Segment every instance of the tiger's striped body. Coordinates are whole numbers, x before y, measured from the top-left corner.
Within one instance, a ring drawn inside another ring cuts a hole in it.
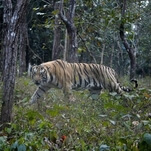
[[[124,91],[130,91],[130,89],[120,86],[116,77],[116,73],[113,69],[106,66],[97,64],[77,63],[69,63],[65,61],[59,60],[54,60],[56,61],[52,61],[44,63],[38,66],[33,66],[31,71],[31,75],[34,82],[34,83],[38,85],[38,87],[31,99],[31,103],[35,102],[36,100],[42,96],[44,92],[51,88],[58,88],[63,89],[64,93],[67,97],[71,95],[71,89],[85,88],[90,90],[91,91],[101,91],[101,89],[107,89],[110,91],[116,91],[117,93],[121,93]],[[136,85],[137,88],[137,81],[134,81]]]

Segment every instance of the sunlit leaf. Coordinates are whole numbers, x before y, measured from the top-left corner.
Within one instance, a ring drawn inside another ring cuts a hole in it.
[[[147,120],[146,120],[142,120],[142,123],[145,125],[147,125],[151,122]]]
[[[109,151],[110,150],[110,146],[106,145],[107,144],[102,144],[100,147],[100,151]]]
[[[110,120],[109,120],[111,124],[115,125],[116,123],[116,121]]]
[[[98,115],[103,118],[108,116],[106,115]]]

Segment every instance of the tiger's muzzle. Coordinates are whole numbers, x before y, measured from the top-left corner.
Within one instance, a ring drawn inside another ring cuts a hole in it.
[[[41,85],[39,84],[42,82],[38,81],[33,82],[37,85]]]

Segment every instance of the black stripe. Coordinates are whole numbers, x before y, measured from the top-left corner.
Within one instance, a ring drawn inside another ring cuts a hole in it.
[[[87,76],[89,74],[87,70],[86,71],[87,67],[86,64],[82,64],[84,65],[84,71]]]
[[[83,65],[78,63],[77,65],[78,65],[80,73],[82,74],[81,65]]]
[[[42,88],[40,87],[39,87],[40,90],[44,92],[46,91]]]
[[[97,84],[97,83],[93,77],[93,83],[96,88]]]
[[[105,85],[105,80],[103,72],[104,72],[103,67],[102,65],[98,66],[100,67],[100,76],[102,77],[103,81],[101,81],[104,88],[106,88]]]
[[[50,82],[52,82],[53,81],[53,77],[51,73],[50,74],[50,79],[51,77]]]
[[[85,82],[85,87],[89,84],[86,80],[84,80]]]
[[[95,77],[100,73],[98,72],[97,74],[95,69],[97,68],[94,69],[95,65],[94,67],[94,64],[91,64],[89,65],[91,70],[95,76]]]
[[[92,66],[96,69],[94,70],[98,73],[96,74],[99,75],[99,72],[96,64],[92,64]]]
[[[73,75],[74,73],[73,77],[74,75],[74,84],[75,86],[79,83],[78,82],[76,77],[78,73],[78,69],[76,68],[78,68],[76,63],[72,63],[72,65],[71,65],[74,71]]]
[[[90,77],[88,75],[87,79],[88,77],[88,82],[90,85]]]
[[[36,94],[38,97],[38,98],[42,97],[38,94],[38,91]]]
[[[109,70],[110,70],[108,67],[104,66],[105,71],[104,69],[106,75],[109,80],[108,79],[108,84],[111,92],[112,91],[113,91],[114,88],[112,87],[110,78],[109,74],[110,75],[108,71]]]
[[[76,85],[76,76],[75,78],[76,75],[74,73],[74,85]]]
[[[82,79],[80,74],[78,72],[79,80],[80,83],[79,84],[81,87],[82,81]]]
[[[88,64],[91,71],[93,74],[93,69],[91,65],[92,64]]]
[[[50,73],[49,67],[46,66],[48,72],[50,76],[50,82],[54,81],[53,80],[53,77],[51,71]]]
[[[63,60],[61,64],[61,62],[57,60],[56,62],[64,69],[65,65],[64,67],[62,63],[63,63]]]
[[[99,73],[98,74],[94,68],[93,69],[94,65],[92,64],[90,65],[89,66],[94,76],[93,81],[93,84],[96,85],[97,85],[97,83],[94,79],[94,78],[98,79],[98,82],[99,80],[98,77],[100,76],[98,75]]]
[[[58,60],[56,61],[63,70],[64,72],[64,77],[65,79],[64,80],[66,81],[66,74],[65,69],[65,65],[64,61],[61,62]],[[63,80],[62,84],[64,82]],[[63,67],[63,65],[64,65],[64,66]]]
[[[90,84],[90,79],[89,74],[91,74],[87,71],[87,67],[86,64],[82,64],[84,65],[84,70],[83,70],[85,74],[86,78],[87,76],[88,84]]]

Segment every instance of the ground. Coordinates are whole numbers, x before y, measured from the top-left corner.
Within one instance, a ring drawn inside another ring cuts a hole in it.
[[[51,89],[46,95],[33,105],[27,105],[30,98],[36,88],[29,78],[25,77],[21,78],[17,78],[15,92],[15,102],[13,110],[13,120],[9,127],[0,133],[0,151],[16,150],[19,151],[46,151],[50,150],[59,151],[103,151],[107,150],[114,151],[147,151],[151,150],[151,108],[150,110],[151,102],[151,91],[149,82],[139,81],[142,86],[130,93],[126,93],[121,96],[114,93],[103,92],[98,99],[94,100],[89,97],[89,91],[73,91],[76,101],[71,103],[67,100],[63,100],[63,94],[61,90]],[[146,81],[151,81],[147,79]]]

